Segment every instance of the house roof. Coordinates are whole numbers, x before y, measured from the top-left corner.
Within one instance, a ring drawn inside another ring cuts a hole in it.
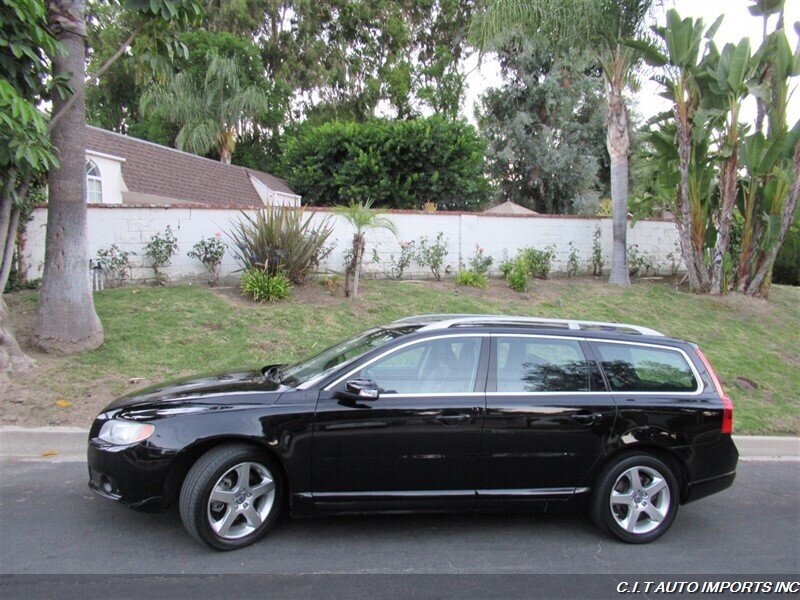
[[[483,211],[484,213],[493,214],[524,215],[537,215],[538,213],[520,205],[510,201],[507,201]]]
[[[230,165],[146,141],[87,125],[86,132],[86,149],[123,158],[122,175],[128,191],[123,193],[123,204],[165,204],[184,203],[242,208],[265,205],[249,177],[255,178],[273,191],[297,196],[284,180],[267,173],[235,165]]]

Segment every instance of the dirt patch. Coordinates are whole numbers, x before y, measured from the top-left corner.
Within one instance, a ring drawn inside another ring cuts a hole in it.
[[[292,287],[291,295],[287,302],[299,304],[325,304],[336,305],[346,301],[340,285],[334,286],[326,286],[324,282],[310,281],[301,286],[297,285]],[[255,307],[260,305],[241,294],[240,288],[234,286],[208,288],[212,293],[237,306]]]

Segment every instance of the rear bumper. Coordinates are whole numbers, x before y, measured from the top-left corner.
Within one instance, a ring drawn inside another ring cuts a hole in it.
[[[691,502],[724,490],[732,486],[736,475],[735,471],[729,473],[700,481],[689,483],[685,492],[684,503]]]
[[[686,483],[682,496],[682,502],[687,503],[710,495],[731,487],[735,478],[739,454],[730,434],[723,434],[714,442],[687,447],[685,454],[687,458],[686,463],[687,471]]]

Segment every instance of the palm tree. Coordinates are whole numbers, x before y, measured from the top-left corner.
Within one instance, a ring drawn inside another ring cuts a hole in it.
[[[344,291],[346,297],[357,297],[360,271],[366,244],[366,232],[371,230],[386,229],[396,236],[397,232],[395,224],[389,219],[385,217],[378,211],[371,208],[373,201],[369,200],[363,203],[352,201],[347,205],[336,207],[336,212],[347,220],[355,231],[353,238],[351,255],[345,267],[345,278]]]
[[[208,54],[209,64],[205,77],[202,81],[185,72],[177,75],[169,85],[157,85],[147,90],[142,96],[141,107],[143,113],[158,116],[181,127],[175,142],[179,149],[200,155],[217,152],[222,163],[229,164],[240,131],[247,124],[266,114],[271,109],[271,99],[267,92],[256,86],[245,86],[240,66],[234,59]]]
[[[41,350],[62,353],[71,353],[94,349],[103,344],[103,329],[94,307],[87,262],[87,219],[85,161],[85,111],[84,92],[86,39],[85,6],[84,0],[52,0],[47,3],[48,27],[65,51],[52,55],[53,79],[68,77],[73,96],[55,94],[53,100],[53,118],[50,128],[50,140],[59,157],[59,166],[50,169],[48,183],[49,194],[44,268],[33,342]]]
[[[556,48],[571,49],[582,49],[595,55],[604,75],[607,104],[607,144],[611,165],[611,193],[613,212],[613,247],[610,283],[626,285],[630,284],[627,260],[626,243],[628,204],[628,158],[630,135],[630,120],[623,93],[639,60],[639,53],[622,41],[643,35],[645,21],[656,0],[488,0],[482,11],[478,11],[473,22],[473,38],[483,51],[501,44],[513,32],[546,37]]]

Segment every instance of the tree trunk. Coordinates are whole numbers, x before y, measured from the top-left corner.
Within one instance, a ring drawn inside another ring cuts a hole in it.
[[[728,290],[722,290],[722,281],[724,274],[724,258],[728,251],[734,207],[738,192],[738,103],[731,108],[728,139],[731,146],[731,154],[720,167],[719,177],[720,205],[717,229],[717,237],[715,247],[713,251],[710,278],[710,293],[718,295]]]
[[[84,98],[85,50],[84,0],[48,0],[48,23],[51,30],[64,47],[65,53],[52,57],[54,77],[69,72],[71,86],[78,99],[67,108],[68,100],[57,95],[53,101],[54,114],[67,110],[51,130],[51,142],[58,152],[60,167],[51,169],[48,180],[49,196],[44,271],[33,340],[36,347],[48,352],[73,353],[97,348],[103,341],[102,325],[95,311],[89,277],[87,251],[87,221],[85,169],[85,102]]]
[[[10,320],[10,316],[5,301],[0,294],[0,376],[4,376],[6,373],[23,371],[28,370],[36,365],[35,361],[23,352],[16,340]]]
[[[682,254],[687,268],[687,273],[691,290],[695,292],[704,291],[700,272],[703,267],[699,262],[692,239],[693,223],[689,185],[689,167],[691,151],[691,127],[686,103],[676,103],[675,110],[677,129],[680,181],[679,192],[680,213],[678,217],[679,223],[679,236]],[[680,97],[683,93],[679,87],[676,97]]]
[[[353,277],[353,288],[352,297],[358,297],[358,293],[361,265],[365,249],[365,238],[363,236],[356,236],[358,239],[355,250],[356,254],[355,263],[355,267]]]
[[[800,196],[800,142],[795,147],[793,159],[794,171],[794,178],[787,197],[784,202],[780,232],[777,240],[765,255],[763,259],[757,268],[755,274],[747,284],[744,291],[747,295],[754,296],[760,295],[766,297],[768,290],[769,280],[776,257],[794,218]]]
[[[607,100],[608,104],[607,125],[607,147],[610,157],[612,211],[613,227],[613,246],[611,270],[609,284],[630,285],[626,243],[628,206],[628,171],[629,125],[628,113],[622,94],[621,80],[617,82],[607,82]]]

